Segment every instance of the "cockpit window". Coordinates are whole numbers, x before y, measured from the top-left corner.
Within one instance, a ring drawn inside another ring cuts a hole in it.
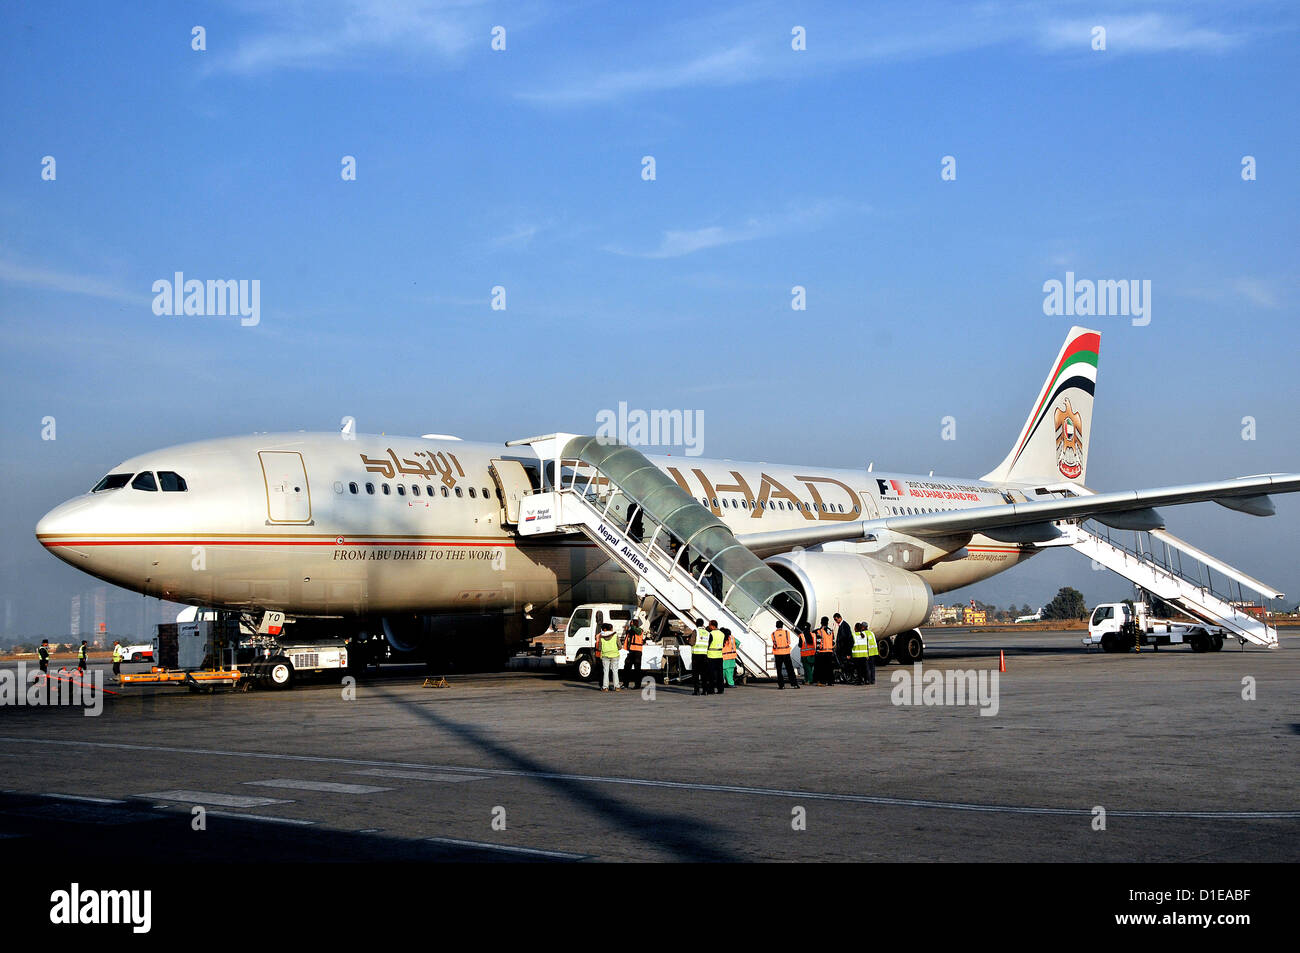
[[[151,491],[157,491],[157,484],[152,472],[145,471],[138,474],[131,483],[132,488],[140,490]]]
[[[121,488],[130,481],[132,473],[108,474],[91,489],[92,493],[108,490],[113,490]]]
[[[169,471],[158,471],[157,475],[162,491],[167,492],[185,492],[188,488],[185,479],[175,472]]]

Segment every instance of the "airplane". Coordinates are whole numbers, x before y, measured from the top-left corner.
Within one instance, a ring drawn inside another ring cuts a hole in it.
[[[256,617],[271,611],[330,632],[346,630],[363,643],[381,637],[394,649],[476,665],[497,665],[549,619],[585,602],[635,602],[636,582],[582,533],[523,536],[510,522],[508,502],[536,491],[554,475],[532,445],[471,442],[443,434],[412,438],[346,433],[263,434],[212,439],[151,451],[121,462],[84,494],[52,508],[35,527],[36,539],[57,558],[99,579],[161,599]],[[1163,527],[1155,506],[1211,501],[1254,515],[1273,515],[1272,494],[1300,491],[1300,474],[1276,474],[1149,489],[1094,493],[1085,483],[1100,337],[1097,331],[1075,326],[1069,333],[1014,444],[999,465],[980,478],[923,476],[867,470],[646,455],[802,595],[806,619],[839,612],[849,619],[872,619],[883,601],[893,609],[878,621],[878,637],[911,630],[927,620],[935,596],[988,578],[1024,562],[1061,535],[1061,526],[1088,518],[1122,530]]]

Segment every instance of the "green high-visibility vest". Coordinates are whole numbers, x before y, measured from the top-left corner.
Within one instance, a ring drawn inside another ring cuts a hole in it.
[[[712,630],[707,653],[707,657],[711,659],[721,659],[723,654],[723,648],[725,637],[720,628]]]
[[[874,657],[879,656],[880,653],[874,632],[868,629],[865,632],[866,637],[869,648],[869,656]]]
[[[707,629],[701,627],[697,628],[696,639],[692,647],[692,655],[706,655],[708,648],[709,634]]]

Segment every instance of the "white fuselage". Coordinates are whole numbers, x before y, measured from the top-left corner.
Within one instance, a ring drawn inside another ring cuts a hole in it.
[[[210,607],[279,610],[302,617],[516,612],[530,603],[540,615],[587,601],[629,601],[633,583],[580,534],[525,540],[501,524],[502,508],[491,468],[492,459],[513,459],[534,470],[539,463],[531,447],[384,436],[297,433],[214,439],[151,452],[123,462],[111,474],[174,473],[184,479],[185,490],[148,490],[127,486],[85,494],[56,507],[38,523],[36,536],[55,556],[88,573],[126,588],[166,599]],[[982,481],[651,455],[650,459],[739,535],[864,518],[993,505],[1007,501],[1008,490]],[[841,545],[919,572],[936,594],[970,584],[1012,567],[1034,550],[977,536],[941,562],[930,546],[904,538]]]

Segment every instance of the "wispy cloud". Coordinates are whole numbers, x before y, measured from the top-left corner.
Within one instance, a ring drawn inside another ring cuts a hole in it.
[[[1039,39],[1044,48],[1054,50],[1073,48],[1085,50],[1090,48],[1091,31],[1098,25],[1106,30],[1106,48],[1108,52],[1224,51],[1239,45],[1245,39],[1244,34],[1225,32],[1210,26],[1196,24],[1183,16],[1171,16],[1159,13],[1146,13],[1137,15],[1094,16],[1087,19],[1059,19],[1046,21],[1041,26]]]
[[[214,69],[240,73],[260,73],[282,68],[321,69],[345,67],[375,56],[408,56],[428,65],[430,57],[442,62],[455,60],[476,42],[487,48],[490,37],[485,0],[317,0],[313,2],[283,2],[244,4],[242,8],[254,16],[253,32],[237,42],[231,55],[223,57],[210,39]]]
[[[148,304],[152,300],[151,295],[130,292],[100,278],[70,273],[21,263],[6,259],[0,259],[0,282],[82,295],[131,304]]]
[[[1250,29],[1222,27],[1223,9],[1211,3],[1186,0],[1175,15],[1151,10],[1109,15],[1094,13],[1092,5],[1078,0],[966,3],[918,0],[912,4],[870,9],[805,10],[797,16],[786,10],[750,4],[674,26],[670,41],[634,34],[608,54],[604,66],[587,62],[560,65],[555,72],[516,96],[536,104],[558,106],[579,105],[671,90],[779,80],[876,64],[927,59],[1002,46],[1019,48],[1027,55],[1057,54],[1074,49],[1081,55],[1091,54],[1091,29],[1098,24],[1107,27],[1107,51],[1132,53],[1221,52],[1243,44],[1249,35],[1270,30],[1260,22]],[[806,28],[806,51],[792,51],[790,31],[795,21]],[[701,38],[693,45],[678,42],[682,36]],[[1155,8],[1161,0],[1147,0]]]
[[[752,40],[718,50],[706,52],[674,62],[631,69],[613,71],[520,93],[519,98],[529,101],[560,105],[617,99],[631,93],[649,93],[684,87],[730,85],[754,79],[770,72],[771,65],[758,51],[758,44]]]
[[[491,245],[496,248],[525,247],[530,244],[533,238],[542,230],[542,226],[532,223],[520,223],[511,227],[508,231],[491,239]]]
[[[658,246],[650,250],[636,251],[617,246],[606,246],[605,250],[619,255],[652,259],[676,258],[704,250],[819,227],[848,207],[845,202],[821,201],[804,206],[796,206],[779,213],[756,215],[736,223],[709,225],[691,229],[668,229],[663,231]]]
[[[1264,279],[1252,277],[1240,277],[1233,282],[1233,287],[1239,294],[1258,306],[1270,309],[1275,309],[1281,306],[1281,296],[1272,283]]]

